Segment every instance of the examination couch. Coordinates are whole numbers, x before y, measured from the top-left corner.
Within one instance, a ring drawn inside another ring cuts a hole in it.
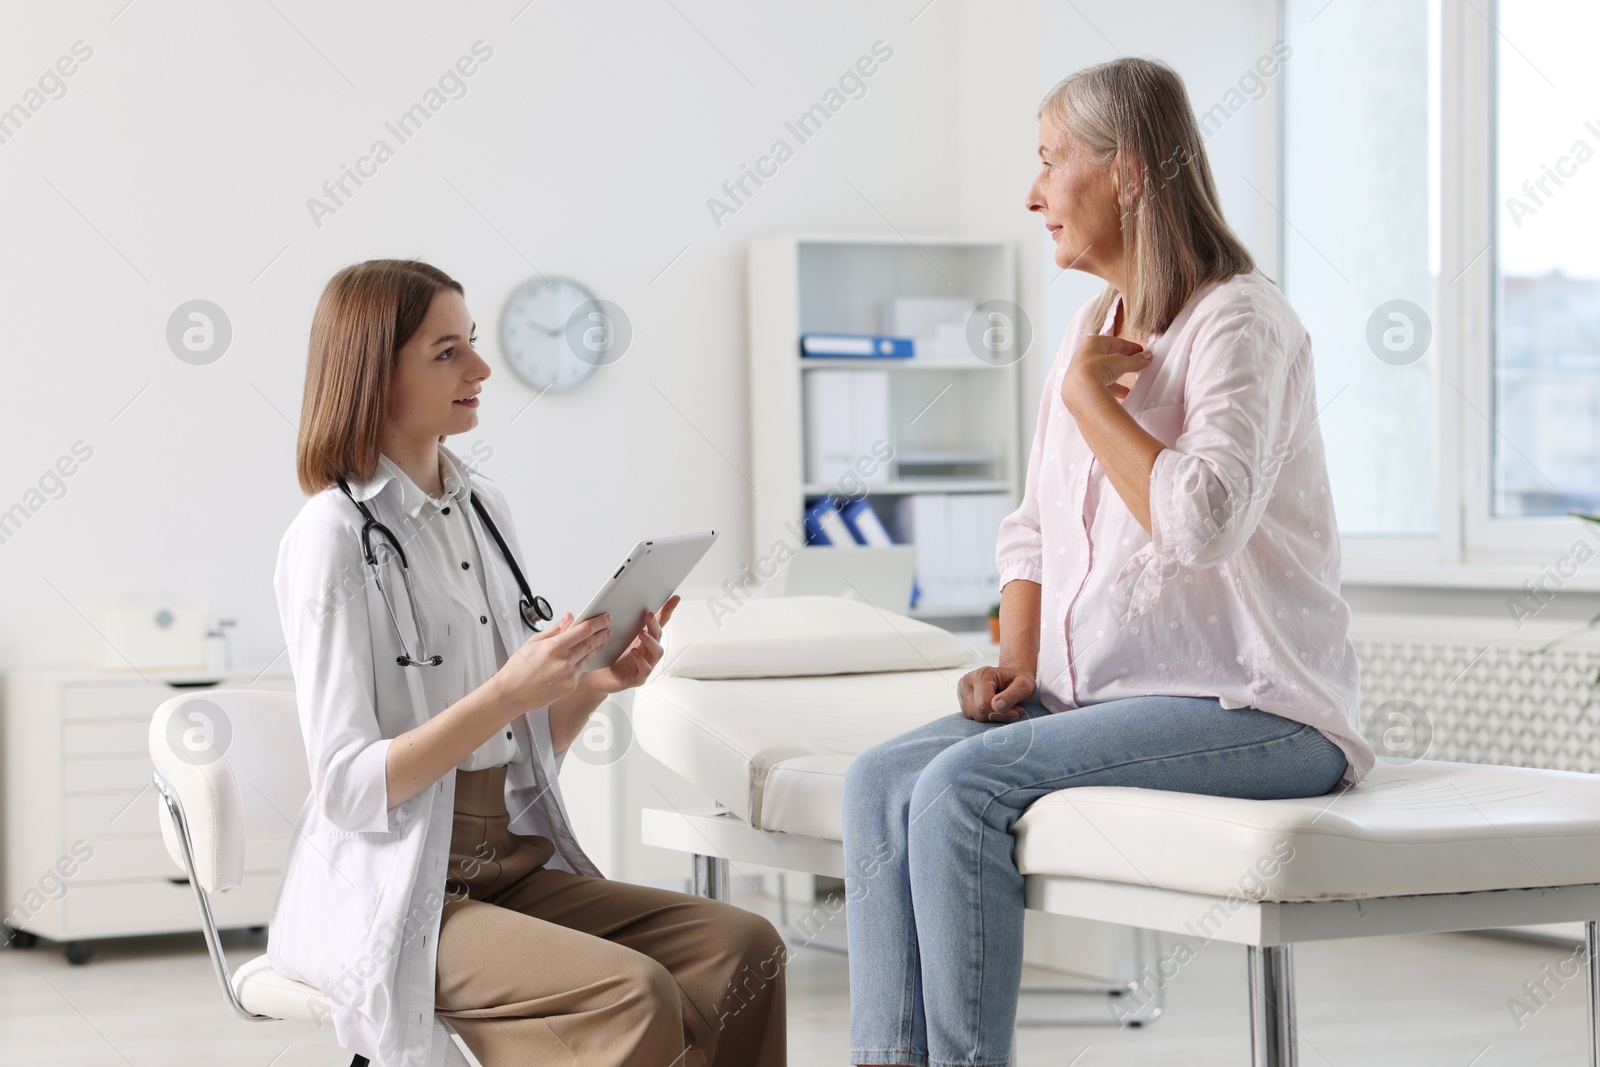
[[[1057,791],[1038,800],[1015,825],[1015,853],[1029,909],[1172,934],[1191,947],[1214,939],[1246,946],[1252,1061],[1256,1067],[1288,1067],[1298,1062],[1291,947],[1303,941],[1570,922],[1585,923],[1590,1064],[1600,1063],[1596,1008],[1600,990],[1596,919],[1600,917],[1600,777],[1573,772],[1425,761],[1381,761],[1360,786],[1302,800],[1248,801],[1135,788],[1089,787]],[[663,663],[635,697],[632,728],[642,749],[711,796],[716,807],[694,811],[647,809],[642,814],[642,841],[690,855],[695,892],[727,900],[729,860],[842,878],[842,795],[845,770],[861,750],[907,729],[956,710],[956,682],[980,658],[974,648],[934,626],[855,601],[829,597],[752,599],[735,606],[686,600],[665,631]],[[1148,1020],[1138,1009],[1156,1000],[1173,967],[1159,959],[1124,990],[1123,1019]]]

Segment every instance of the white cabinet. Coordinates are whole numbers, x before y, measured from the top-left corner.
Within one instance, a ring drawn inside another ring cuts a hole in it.
[[[4,716],[5,826],[4,851],[5,925],[28,934],[71,943],[106,937],[199,930],[199,914],[184,872],[170,859],[163,844],[158,817],[165,818],[153,785],[147,735],[156,706],[178,693],[218,687],[293,691],[291,676],[124,676],[64,669],[16,672],[6,675]],[[243,885],[212,898],[220,927],[265,926],[271,914],[288,839],[249,843]],[[68,958],[87,959],[86,949],[75,944]]]
[[[750,394],[753,465],[753,580],[742,585],[760,584],[790,552],[826,552],[839,550],[806,546],[796,534],[808,505],[825,496],[860,496],[860,486],[846,478],[839,483],[807,481],[807,397],[823,391],[806,385],[808,376],[840,370],[881,372],[887,379],[887,444],[895,456],[890,471],[864,471],[869,503],[893,531],[911,510],[899,503],[922,495],[944,496],[960,519],[958,541],[987,540],[967,553],[988,554],[1000,513],[994,504],[1020,501],[1025,470],[1020,438],[1020,376],[1017,361],[1027,348],[1001,360],[972,357],[820,359],[799,354],[803,333],[879,334],[884,303],[901,297],[964,298],[977,304],[984,323],[993,306],[1009,307],[1009,327],[1031,332],[1015,307],[1013,250],[1006,242],[977,238],[890,235],[778,235],[751,242],[748,261]],[[959,593],[934,598],[919,575],[925,599],[939,604],[908,611],[948,625],[985,614],[999,593],[980,577],[968,579],[964,570]],[[895,549],[855,548],[846,551],[879,553],[887,564]],[[909,474],[914,457],[922,468]]]

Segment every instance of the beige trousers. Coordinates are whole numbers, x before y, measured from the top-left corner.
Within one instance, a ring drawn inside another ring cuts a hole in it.
[[[486,1067],[573,1065],[598,1067],[780,1067],[786,1063],[784,943],[768,920],[735,906],[676,892],[577,875],[543,866],[555,851],[548,838],[511,834],[504,799],[505,767],[456,774],[456,799],[447,892],[438,941],[436,1005]]]

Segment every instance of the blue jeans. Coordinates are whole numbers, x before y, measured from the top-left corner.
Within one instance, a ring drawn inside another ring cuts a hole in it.
[[[1008,1063],[1021,977],[1024,906],[1022,878],[1013,861],[1013,825],[1033,801],[1048,793],[1072,786],[1130,786],[1242,798],[1275,799],[1321,795],[1337,785],[1347,766],[1342,751],[1316,729],[1254,708],[1223,709],[1215,698],[1154,695],[1114,700],[1051,715],[1032,697],[1014,722],[986,725],[954,713],[866,750],[847,771],[844,796],[844,843],[851,999],[851,1063],[949,1067]]]

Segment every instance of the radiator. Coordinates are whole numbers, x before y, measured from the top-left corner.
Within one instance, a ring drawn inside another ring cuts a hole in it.
[[[1519,627],[1508,611],[1504,617],[1359,614],[1353,619],[1351,635],[1360,666],[1362,731],[1381,757],[1511,765],[1595,773],[1600,770],[1600,690],[1591,686],[1600,668],[1600,630],[1588,631],[1584,623],[1527,620]],[[1540,653],[1541,645],[1564,636],[1563,643]]]

